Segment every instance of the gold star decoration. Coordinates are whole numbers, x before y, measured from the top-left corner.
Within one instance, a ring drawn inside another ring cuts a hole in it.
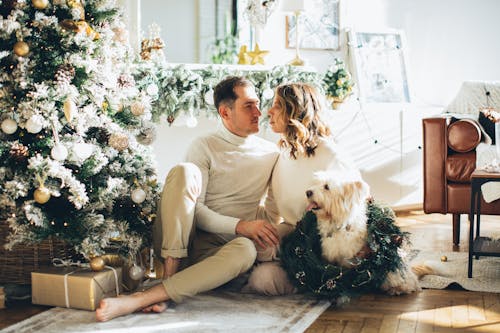
[[[266,56],[269,52],[270,51],[260,49],[258,44],[256,42],[255,49],[252,51],[248,52],[249,57],[250,55],[251,60],[250,64],[254,65],[258,63],[259,64],[264,64],[264,56]]]
[[[247,45],[242,45],[238,54],[238,64],[242,65],[246,65],[250,64],[251,60],[247,50]]]

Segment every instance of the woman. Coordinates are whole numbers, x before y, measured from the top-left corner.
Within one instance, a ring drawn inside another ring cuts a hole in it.
[[[353,163],[342,153],[334,142],[329,128],[321,118],[322,106],[322,97],[313,86],[303,83],[291,83],[277,87],[273,104],[268,111],[271,126],[273,131],[280,134],[281,138],[278,144],[282,150],[273,172],[272,181],[272,188],[278,209],[285,222],[293,227],[289,229],[289,233],[305,213],[307,204],[305,192],[312,184],[315,173],[319,171],[346,171],[359,173]],[[248,284],[243,290],[256,292],[268,295],[277,295],[293,293],[295,289],[288,280],[285,272],[277,262],[265,262],[256,267],[250,276]]]

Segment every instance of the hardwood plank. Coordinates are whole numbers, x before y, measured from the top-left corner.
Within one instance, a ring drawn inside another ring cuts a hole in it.
[[[380,326],[379,332],[382,333],[397,333],[399,322],[399,315],[395,315],[389,314],[383,316],[382,322]]]
[[[400,317],[398,329],[398,333],[411,333],[415,332],[416,328],[417,320],[417,312],[412,311],[410,312],[405,312],[400,315]]]
[[[434,325],[435,308],[431,308],[433,309],[427,309],[419,311],[418,310],[417,317],[417,322],[415,332],[421,333],[425,333],[432,332]]]

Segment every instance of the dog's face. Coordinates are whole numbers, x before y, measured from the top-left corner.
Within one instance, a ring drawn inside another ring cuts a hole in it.
[[[313,186],[306,191],[306,196],[309,203],[308,208],[314,212],[319,222],[324,221],[330,221],[334,223],[345,221],[348,217],[353,209],[359,205],[364,205],[369,195],[369,187],[364,181],[357,177],[350,175],[328,172],[320,172],[315,174],[315,181]]]

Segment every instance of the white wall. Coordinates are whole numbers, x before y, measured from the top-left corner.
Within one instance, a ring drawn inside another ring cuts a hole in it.
[[[500,57],[500,46],[497,35],[500,30],[500,21],[496,17],[500,11],[500,1],[494,0],[343,0],[341,14],[341,26],[362,30],[392,28],[401,29],[406,32],[409,58],[409,69],[414,103],[410,106],[386,105],[368,105],[360,112],[354,97],[338,111],[329,111],[333,130],[337,133],[337,141],[352,153],[365,178],[371,186],[375,197],[390,204],[398,206],[422,202],[421,157],[421,118],[426,115],[438,113],[452,100],[463,80],[500,80],[500,66],[496,65]],[[207,0],[142,0],[142,26],[144,30],[153,20],[162,26],[162,35],[166,43],[166,59],[173,62],[193,62],[198,52],[195,39],[197,26],[196,13],[198,2]],[[163,124],[159,126],[159,136],[154,145],[158,158],[161,178],[165,175],[171,166],[182,160],[185,150],[194,137],[211,131],[217,122],[213,120],[199,119],[199,125],[194,129],[173,127]],[[276,11],[271,16],[266,27],[259,35],[260,48],[272,51],[267,58],[268,65],[282,64],[294,57],[294,50],[285,48],[285,13]],[[310,65],[321,71],[325,70],[335,56],[347,57],[345,45],[340,52],[302,50],[301,54]],[[277,137],[267,131],[261,135],[273,140]]]

